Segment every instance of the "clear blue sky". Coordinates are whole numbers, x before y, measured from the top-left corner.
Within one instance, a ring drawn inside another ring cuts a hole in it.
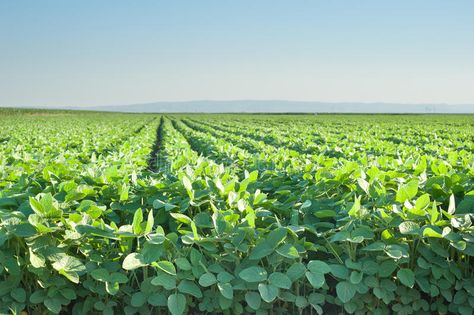
[[[435,0],[295,1],[202,1],[172,1],[4,0],[0,2],[0,105],[99,105],[150,102],[162,100],[233,99],[281,99],[292,100],[427,103],[474,103],[474,0]]]

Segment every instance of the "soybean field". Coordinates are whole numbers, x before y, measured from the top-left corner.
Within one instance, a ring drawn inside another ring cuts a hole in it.
[[[474,309],[474,115],[260,115],[238,114],[134,114],[2,109],[0,113],[0,314],[408,314],[472,314]]]

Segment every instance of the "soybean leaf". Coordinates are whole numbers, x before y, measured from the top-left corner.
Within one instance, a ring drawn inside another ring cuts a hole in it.
[[[320,273],[325,274],[331,272],[331,269],[328,264],[322,261],[318,260],[313,260],[308,263],[307,268],[312,272],[316,273]]]
[[[183,293],[192,295],[193,296],[197,298],[201,298],[202,297],[202,293],[200,288],[192,281],[188,280],[183,280],[179,283],[178,288],[178,290]]]
[[[260,295],[265,302],[270,303],[275,300],[278,294],[278,288],[272,285],[273,284],[267,284],[261,283],[258,285],[258,289],[260,293]]]
[[[228,299],[233,299],[233,288],[231,284],[229,283],[218,283],[217,285],[219,290],[222,295],[223,296]]]
[[[142,208],[141,210],[140,208],[136,210],[134,215],[132,224],[133,232],[133,233],[137,235],[141,233],[142,231],[141,224],[143,220],[143,215]]]
[[[131,298],[131,305],[135,307],[140,307],[146,303],[147,298],[143,292],[137,292],[133,294]]]
[[[290,289],[292,282],[290,278],[286,275],[280,272],[273,272],[268,278],[268,282],[274,286],[278,288],[286,289]]]
[[[397,273],[397,277],[400,281],[403,284],[408,287],[412,288],[415,282],[415,276],[412,270],[405,268],[401,268]]]
[[[254,310],[258,310],[260,309],[261,301],[261,297],[258,293],[251,291],[252,292],[247,292],[245,295],[245,301],[247,302],[248,306]]]
[[[131,270],[139,268],[147,265],[143,257],[140,253],[129,253],[131,254],[127,255],[122,264],[123,269],[127,270]]]
[[[306,269],[305,265],[299,262],[295,262],[289,267],[286,273],[291,280],[294,281],[298,280],[300,278],[305,274],[306,270]]]
[[[319,272],[314,272],[308,271],[305,273],[306,277],[312,286],[317,289],[321,288],[324,284],[325,283],[325,279],[324,274]]]
[[[402,234],[418,235],[420,231],[420,228],[418,224],[412,221],[404,221],[399,225],[399,229]]]
[[[207,287],[217,283],[217,280],[214,274],[210,273],[205,273],[201,275],[199,279],[199,284],[204,287]]]
[[[258,282],[265,281],[267,278],[267,271],[261,267],[255,266],[253,266],[240,271],[239,276],[241,278],[245,281],[248,282]]]
[[[161,286],[165,288],[167,290],[171,290],[176,288],[176,277],[163,272],[161,272],[155,277],[151,280],[151,284],[157,286]]]
[[[173,276],[176,276],[176,271],[175,267],[171,262],[167,261],[160,261],[156,263],[156,266],[163,271]]]
[[[402,203],[415,197],[418,191],[418,184],[419,184],[417,180],[412,180],[407,183],[403,184],[402,183],[399,187],[396,196],[396,201]]]
[[[349,282],[345,281],[341,281],[336,285],[336,289],[337,297],[344,303],[346,303],[350,301],[354,296],[356,292],[356,286],[353,284]]]
[[[179,293],[173,293],[175,294],[171,294],[168,298],[167,304],[168,308],[172,315],[180,315],[184,313],[186,306],[186,299],[184,295]]]
[[[299,254],[297,249],[291,244],[287,243],[276,249],[276,252],[284,257],[288,258],[293,259],[299,258]]]

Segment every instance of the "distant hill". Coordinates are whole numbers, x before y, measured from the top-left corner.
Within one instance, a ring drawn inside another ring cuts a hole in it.
[[[84,107],[75,107],[70,109],[82,109],[102,111],[129,112],[143,112],[164,113],[168,112],[181,113],[196,113],[200,112],[207,113],[474,113],[474,105],[423,104],[370,103],[335,103],[273,100],[246,100],[224,101],[209,101],[203,100],[201,101],[163,102],[158,102],[141,104],[119,105]]]

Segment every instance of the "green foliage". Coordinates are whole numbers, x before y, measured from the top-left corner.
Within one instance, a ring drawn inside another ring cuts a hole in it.
[[[63,113],[42,115],[23,114],[0,116],[0,143],[0,313],[140,314],[183,313],[261,314],[362,313],[387,314],[472,313],[474,308],[473,263],[474,250],[473,209],[473,120],[471,116],[298,116],[180,115],[170,116],[79,113]]]

